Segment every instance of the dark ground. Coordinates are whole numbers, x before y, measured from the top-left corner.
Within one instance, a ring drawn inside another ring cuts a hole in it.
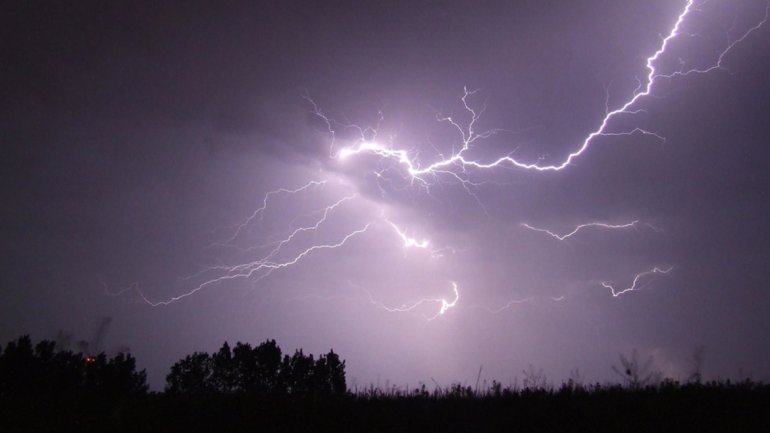
[[[409,396],[378,395],[313,398],[273,397],[228,395],[179,396],[156,394],[116,400],[94,397],[46,400],[33,397],[3,401],[0,411],[3,432],[90,431],[161,432],[258,431],[281,432],[303,431],[356,432],[464,432],[497,431],[545,432],[555,431],[576,432],[732,432],[765,431],[770,419],[770,387],[747,382],[736,384],[670,385],[634,390],[618,387],[563,388],[555,391],[523,391],[475,396],[460,389],[438,395],[416,392]]]

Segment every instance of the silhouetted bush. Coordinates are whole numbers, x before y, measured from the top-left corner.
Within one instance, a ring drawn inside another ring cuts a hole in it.
[[[215,393],[229,394],[315,396],[344,395],[347,391],[345,376],[345,363],[332,351],[316,359],[311,355],[305,355],[301,349],[296,351],[292,356],[282,354],[281,350],[274,340],[268,340],[252,349],[251,344],[238,342],[232,350],[227,342],[214,354],[197,352],[187,356],[173,365],[167,377],[166,391],[171,394],[197,395]]]

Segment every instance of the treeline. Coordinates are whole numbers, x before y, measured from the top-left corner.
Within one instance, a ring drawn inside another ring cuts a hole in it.
[[[344,362],[333,350],[315,359],[312,354],[304,354],[300,348],[292,356],[284,355],[274,340],[268,340],[255,347],[239,341],[232,350],[227,342],[215,353],[196,352],[175,363],[167,376],[166,393],[176,395],[229,394],[313,396],[344,395],[347,391]],[[103,353],[92,355],[57,349],[56,342],[45,340],[33,345],[29,336],[23,336],[0,348],[0,398],[20,398],[24,396],[59,395],[75,396],[82,395],[105,397],[128,397],[145,395],[148,390],[145,370],[137,371],[135,358],[124,352],[110,357]]]
[[[570,432],[734,432],[765,432],[770,422],[770,386],[749,380],[701,383],[699,373],[684,383],[660,380],[635,356],[621,358],[621,365],[616,369],[625,384],[583,384],[579,375],[558,387],[550,384],[540,370],[525,371],[522,385],[483,384],[410,389],[346,389],[345,363],[332,351],[317,358],[299,351],[284,355],[273,339],[253,347],[245,343],[225,344],[215,353],[196,352],[176,362],[168,372],[165,393],[148,392],[145,371],[137,371],[135,359],[130,354],[92,355],[60,350],[48,340],[33,345],[29,337],[22,337],[0,348],[0,433],[17,432],[103,431],[118,432],[209,432],[213,431],[322,432],[519,432],[565,431]]]
[[[274,340],[268,340],[253,348],[247,343],[238,342],[232,350],[227,342],[214,354],[197,352],[187,356],[172,366],[167,378],[166,391],[171,394],[189,394],[193,395],[217,393],[226,394],[285,395],[305,396],[310,395],[344,395],[347,391],[345,372],[345,361],[341,361],[338,355],[332,351],[315,359],[312,354],[305,355],[301,349],[296,351],[292,356],[282,354],[281,350]]]
[[[33,345],[29,336],[24,336],[7,344],[5,348],[0,346],[0,399],[22,399],[26,397],[33,397],[37,399],[60,396],[75,398],[79,396],[96,396],[100,398],[128,397],[147,394],[146,371],[137,371],[135,358],[128,354],[121,353],[109,358],[103,353],[91,356],[57,349],[55,342],[45,340]]]

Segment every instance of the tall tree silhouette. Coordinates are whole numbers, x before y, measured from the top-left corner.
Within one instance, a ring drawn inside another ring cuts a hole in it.
[[[218,392],[225,393],[231,393],[237,390],[238,383],[235,368],[233,354],[228,343],[226,341],[218,352],[212,355],[211,359],[212,371],[211,382],[212,380],[212,388]]]

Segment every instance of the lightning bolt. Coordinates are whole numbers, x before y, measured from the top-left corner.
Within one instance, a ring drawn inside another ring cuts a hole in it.
[[[652,94],[656,79],[670,78],[696,73],[705,73],[722,68],[723,59],[733,48],[766,23],[770,9],[770,2],[766,8],[764,17],[758,24],[752,27],[739,38],[733,41],[721,52],[715,65],[705,69],[693,69],[667,74],[663,74],[656,70],[656,63],[666,52],[669,45],[680,33],[680,27],[689,14],[694,10],[694,0],[688,0],[683,10],[678,16],[673,26],[654,53],[646,59],[645,65],[647,72],[644,82],[640,83],[627,101],[614,110],[607,110],[596,129],[585,137],[581,143],[559,163],[542,165],[539,160],[535,162],[523,162],[509,155],[505,155],[489,162],[485,162],[467,158],[466,154],[475,142],[485,139],[505,130],[498,129],[476,132],[475,126],[484,110],[476,110],[468,103],[468,97],[474,95],[477,91],[464,88],[464,94],[461,100],[466,111],[472,116],[465,128],[450,117],[437,116],[437,121],[447,123],[459,131],[462,137],[461,149],[447,158],[443,158],[428,165],[422,166],[411,156],[409,151],[383,145],[374,139],[363,137],[355,146],[342,148],[335,157],[341,161],[359,154],[372,154],[385,158],[392,159],[404,167],[411,178],[423,182],[427,182],[426,177],[450,173],[458,176],[453,170],[459,168],[463,174],[469,168],[488,169],[500,166],[509,166],[527,170],[543,171],[560,171],[566,168],[577,158],[587,151],[593,141],[598,137],[625,136],[641,134],[664,140],[660,135],[637,127],[626,131],[611,131],[609,127],[610,121],[622,115],[636,114],[642,111],[633,107],[642,99]]]
[[[279,188],[279,189],[267,192],[263,198],[262,205],[258,208],[244,221],[233,226],[235,230],[232,236],[222,243],[216,243],[211,245],[210,247],[217,246],[228,246],[238,238],[244,230],[258,218],[262,221],[263,214],[267,208],[270,197],[281,194],[293,195],[307,190],[315,186],[321,186],[326,184],[326,180],[319,181],[313,180],[300,187],[292,190],[293,189]]]
[[[288,236],[283,239],[274,241],[267,244],[254,246],[241,250],[245,253],[271,245],[277,245],[267,255],[260,259],[251,263],[266,263],[280,252],[282,248],[293,240],[302,233],[317,230],[327,220],[329,213],[342,204],[356,197],[352,195],[343,198],[332,204],[326,207],[320,212],[321,216],[314,224],[307,226],[294,229]],[[234,266],[210,266],[198,272],[184,278],[186,280],[190,280],[199,277],[207,272],[216,271],[229,271],[233,270]],[[236,265],[239,266],[248,266],[246,265]]]
[[[148,298],[137,288],[137,291],[144,302],[153,307],[170,304],[192,295],[208,287],[225,282],[230,280],[251,278],[254,274],[263,269],[267,269],[266,274],[259,277],[261,279],[276,270],[292,266],[313,252],[321,250],[334,249],[341,247],[347,243],[349,239],[366,232],[369,228],[371,224],[366,224],[364,227],[353,231],[349,233],[336,243],[314,245],[306,249],[289,260],[282,262],[266,262],[258,261],[226,267],[224,267],[224,275],[205,281],[187,292],[164,301],[153,301]]]
[[[391,313],[399,313],[410,312],[425,304],[438,304],[439,308],[435,315],[427,317],[426,318],[429,322],[445,314],[450,309],[456,306],[460,298],[457,284],[451,281],[454,297],[451,301],[444,298],[423,298],[410,304],[406,304],[396,307],[390,307],[379,301],[376,301],[369,292],[369,298],[371,303]]]
[[[419,239],[408,236],[406,229],[402,229],[395,223],[387,219],[384,219],[393,229],[402,241],[404,249],[415,248],[425,250],[429,249],[431,242],[427,239]],[[443,247],[429,250],[430,256],[434,259],[439,259],[445,257],[446,253],[455,254],[460,250],[451,246],[445,246]]]
[[[479,92],[464,87],[460,103],[470,119],[462,123],[450,116],[436,115],[436,121],[457,131],[461,139],[459,148],[446,156],[437,150],[437,159],[425,166],[419,160],[419,151],[395,147],[395,137],[383,140],[379,130],[384,117],[380,110],[375,127],[364,128],[328,117],[307,94],[302,97],[311,104],[315,116],[324,121],[331,138],[329,153],[330,158],[342,163],[356,156],[366,154],[395,162],[396,171],[411,185],[418,185],[426,188],[445,176],[456,180],[485,209],[472,190],[483,184],[470,179],[470,170],[486,170],[498,167],[515,168],[540,172],[557,172],[567,168],[587,151],[597,138],[640,135],[666,140],[661,135],[638,127],[619,131],[610,128],[614,119],[643,112],[636,104],[652,94],[657,81],[695,74],[702,74],[724,68],[724,60],[733,49],[767,23],[770,12],[769,2],[761,21],[727,44],[711,67],[682,69],[671,73],[662,72],[655,68],[673,40],[682,33],[681,26],[695,8],[695,0],[688,0],[668,33],[662,38],[659,46],[645,61],[646,74],[629,98],[615,109],[610,109],[608,96],[605,100],[604,116],[593,130],[578,143],[571,152],[558,162],[546,163],[540,158],[533,162],[516,159],[511,155],[515,150],[491,160],[474,159],[468,155],[477,144],[499,134],[516,132],[505,129],[477,130],[479,121],[487,106],[477,107],[469,101]],[[311,254],[342,247],[351,239],[367,232],[372,223],[361,224],[334,242],[315,244],[288,258],[278,260],[286,245],[293,244],[302,234],[317,231],[335,209],[354,197],[350,196],[341,199],[325,208],[314,223],[294,229],[285,238],[268,244],[276,246],[261,258],[234,265],[213,266],[191,276],[195,278],[215,274],[190,290],[163,301],[152,301],[134,284],[129,289],[135,290],[144,302],[153,307],[170,304],[207,288],[235,279],[256,279],[255,283],[275,271],[295,265]],[[262,220],[272,198],[277,195],[295,195],[326,184],[326,180],[313,180],[295,189],[281,188],[265,194],[259,207],[243,221],[231,227],[233,234],[223,242],[215,245],[232,246],[253,223]],[[453,299],[427,298],[397,307],[390,307],[369,297],[371,302],[389,312],[409,312],[427,304],[438,305],[438,312],[426,319],[433,320],[456,306],[460,298],[457,284],[452,282]],[[616,225],[596,222],[579,225],[570,233],[560,234],[526,224],[521,225],[527,229],[542,232],[562,241],[589,227],[612,229],[622,229],[634,226],[638,221]],[[636,275],[630,287],[620,290],[605,282],[600,283],[616,297],[630,291],[639,290],[638,282],[649,275],[669,273],[672,269],[654,268]],[[429,249],[429,241],[411,237],[395,223],[386,220],[399,236],[405,248]],[[337,134],[343,130],[353,131],[357,137],[350,146],[337,146]],[[375,171],[378,181],[394,168]],[[496,310],[502,311],[522,301],[512,301]],[[253,251],[254,247],[244,251]]]
[[[558,240],[562,241],[576,234],[584,228],[595,227],[610,229],[623,229],[633,227],[640,221],[635,220],[629,223],[615,225],[611,224],[595,222],[583,224],[579,225],[570,232],[560,235],[549,230],[535,227],[523,222],[521,226],[530,230],[545,233]]]
[[[456,248],[451,246],[447,246],[434,250],[431,251],[431,256],[434,258],[441,258],[445,257],[447,252],[453,255],[459,253],[457,252],[462,252],[466,250]]]
[[[347,122],[341,122],[326,115],[308,93],[304,92],[302,96],[312,107],[312,112],[315,116],[323,121],[331,138],[329,149],[330,158],[344,161],[352,155],[369,151],[385,159],[390,158],[396,158],[401,164],[413,165],[411,153],[418,154],[416,150],[398,150],[380,145],[378,139],[379,131],[384,115],[382,111],[378,111],[378,119],[375,127],[363,127]],[[385,191],[380,182],[387,182],[396,192],[416,184],[425,189],[429,194],[432,182],[428,181],[427,176],[416,176],[411,171],[409,177],[405,177],[391,167],[373,171],[378,187],[384,196]],[[473,118],[469,126],[467,135],[459,124],[446,117],[436,117],[441,122],[447,122],[453,125],[463,134],[467,146],[478,139],[487,138],[499,132],[514,132],[508,130],[498,129],[487,131],[477,135],[473,128],[475,123],[480,117],[483,110],[477,112],[467,103],[467,98],[476,92],[467,90],[465,95],[461,98],[466,109],[473,114]],[[487,215],[487,209],[473,190],[489,182],[475,182],[469,179],[464,168],[459,172],[448,169],[437,167],[430,172],[430,177],[438,179],[438,175],[446,175],[458,181],[466,193],[471,196],[483,212]],[[353,140],[357,145],[357,151],[350,147],[344,147],[336,152],[338,127],[343,131],[353,131],[357,137]],[[393,185],[390,178],[384,174],[391,172],[397,173],[403,180],[407,181],[407,186],[400,188]],[[439,155],[443,157],[440,151],[436,149]],[[390,137],[391,144],[395,137]]]
[[[476,309],[480,309],[484,310],[489,313],[495,315],[500,313],[513,307],[514,306],[532,302],[536,299],[533,297],[529,297],[522,299],[515,299],[511,300],[505,304],[496,308],[480,305],[473,306],[468,308]]]
[[[404,248],[412,248],[427,249],[429,245],[429,241],[425,239],[419,240],[415,238],[411,238],[407,236],[407,232],[391,221],[386,219],[385,221],[391,226],[401,239],[403,242]]]
[[[164,301],[152,301],[136,286],[136,290],[143,301],[149,305],[154,307],[162,305],[167,305],[192,295],[205,288],[235,279],[248,279],[254,277],[255,284],[275,271],[294,265],[311,253],[321,250],[333,249],[341,247],[351,238],[367,231],[371,224],[367,224],[362,228],[351,231],[339,241],[335,243],[312,245],[289,259],[282,261],[275,260],[276,256],[282,251],[283,247],[290,243],[303,233],[316,231],[327,221],[331,212],[343,204],[355,198],[355,194],[340,199],[325,208],[321,215],[315,223],[295,229],[285,238],[277,242],[277,244],[271,251],[261,258],[244,263],[233,265],[211,266],[187,278],[187,280],[203,276],[208,273],[214,273],[218,275],[206,280],[187,292]],[[302,188],[306,188],[315,183],[311,182]],[[300,190],[293,190],[289,192],[296,192]],[[254,215],[259,215],[255,211]],[[263,203],[267,201],[267,197]]]
[[[288,237],[278,242],[276,247],[266,256],[259,261],[265,263],[279,253],[282,247],[292,241],[297,236],[302,233],[316,230],[326,221],[329,214],[332,211],[337,207],[346,202],[355,198],[355,195],[350,195],[343,198],[325,208],[320,219],[312,225],[295,229]]]
[[[674,268],[671,267],[664,269],[657,267],[652,268],[654,269],[640,273],[636,274],[633,280],[632,285],[624,289],[618,291],[611,285],[605,282],[601,282],[601,285],[611,291],[613,297],[618,297],[623,294],[629,292],[639,290],[642,288],[636,286],[639,280],[649,275],[660,274],[667,274]]]
[[[692,74],[705,74],[720,69],[726,69],[723,64],[725,58],[732,49],[742,42],[753,33],[758,30],[767,22],[770,17],[770,2],[766,4],[763,19],[755,25],[751,27],[738,38],[731,41],[725,49],[719,55],[716,63],[708,67],[701,69],[697,68],[693,68],[686,70],[682,69],[669,74],[659,74],[654,77],[670,78],[686,76]]]

